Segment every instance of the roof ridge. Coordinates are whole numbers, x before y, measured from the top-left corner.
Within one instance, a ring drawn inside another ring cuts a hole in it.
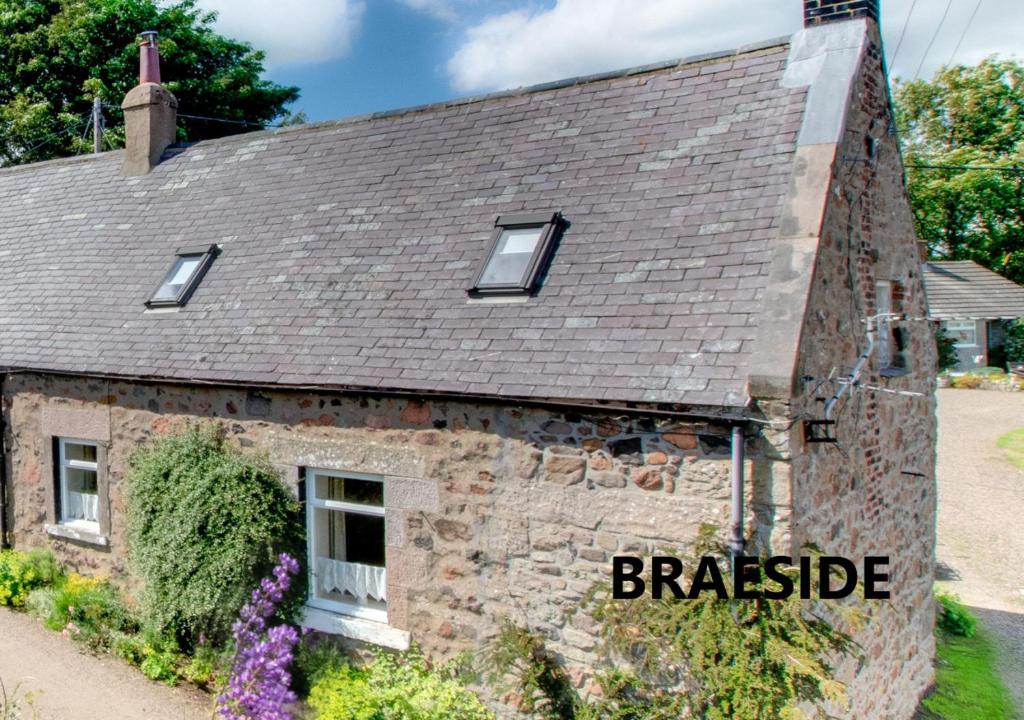
[[[789,45],[792,36],[786,35],[726,50],[716,51],[585,75],[576,76],[532,85],[416,105],[298,125],[275,128],[200,141],[204,143],[235,140],[265,133],[280,134],[340,126],[373,120],[404,116],[415,113],[481,103],[493,100],[524,96],[602,81],[658,72],[670,69],[681,69],[743,55],[753,55]]]
[[[268,136],[307,131],[316,131],[374,120],[402,117],[416,113],[478,104],[493,100],[532,95],[548,91],[609,80],[701,65],[728,58],[751,55],[786,46],[791,42],[791,36],[782,36],[729,49],[573,77],[505,90],[374,112],[311,123],[246,132],[171,146],[165,153],[175,155],[190,147],[215,144],[224,145],[236,142],[252,142]],[[79,155],[5,167],[0,166],[0,175],[63,164],[83,163],[119,155],[123,149],[85,155]]]

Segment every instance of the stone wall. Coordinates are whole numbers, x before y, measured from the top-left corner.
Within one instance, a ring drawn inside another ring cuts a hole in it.
[[[585,617],[565,618],[595,581],[609,575],[611,554],[639,554],[688,544],[702,523],[729,525],[729,428],[722,424],[679,421],[670,417],[589,415],[535,408],[291,392],[265,392],[106,381],[28,374],[7,375],[4,385],[14,541],[18,547],[51,547],[74,569],[126,579],[123,476],[129,455],[138,445],[191,421],[222,420],[233,442],[247,452],[266,452],[291,483],[297,482],[301,468],[324,468],[376,474],[385,477],[389,624],[408,631],[429,652],[444,655],[481,645],[505,616],[545,633],[575,668],[578,681],[595,645]],[[106,450],[110,500],[109,547],[101,548],[50,536],[45,531],[52,478],[51,437],[60,435],[97,440]],[[766,438],[754,436],[747,445],[750,525],[768,539],[786,516],[788,499],[773,489],[772,450]]]
[[[804,444],[801,422],[795,425],[789,439],[793,484],[793,548],[812,542],[826,552],[859,560],[868,554],[890,556],[891,601],[867,601],[868,623],[856,636],[864,651],[864,663],[845,662],[839,678],[849,683],[851,708],[839,716],[880,720],[910,718],[933,677],[933,584],[936,502],[934,397],[936,357],[931,325],[918,319],[926,314],[914,229],[891,117],[876,28],[871,26],[862,66],[854,82],[850,109],[834,163],[809,304],[800,344],[797,396],[792,405],[790,417],[823,418],[824,403],[840,386],[827,378],[834,369],[837,377],[848,374],[867,344],[865,318],[877,312],[876,281],[893,283],[893,311],[907,313],[912,320],[894,325],[899,347],[894,362],[907,374],[885,378],[876,355],[860,382],[889,391],[910,391],[922,396],[907,396],[860,387],[837,406],[837,444]]]

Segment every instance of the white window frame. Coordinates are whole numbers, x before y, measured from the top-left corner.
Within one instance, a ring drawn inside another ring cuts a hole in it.
[[[975,348],[980,347],[978,343],[977,321],[973,320],[947,320],[943,322],[943,328],[949,335],[954,326],[959,326],[956,332],[962,332],[966,329],[970,328],[970,333],[973,338],[973,342],[964,343],[960,342],[955,342],[953,347],[960,348]]]
[[[60,516],[57,523],[68,527],[100,535],[100,525],[98,515],[96,521],[68,518],[66,514],[69,505],[67,469],[78,469],[96,472],[98,503],[100,495],[98,459],[99,461],[99,448],[97,442],[74,438],[58,438],[58,453],[60,492]],[[97,462],[91,462],[69,459],[66,450],[68,444],[88,446],[96,448]]]
[[[385,518],[385,505],[373,506],[334,500],[321,499],[316,496],[316,477],[330,477],[377,482],[384,486],[384,480],[381,476],[350,472],[321,469],[307,469],[305,477],[307,550],[310,595],[306,602],[307,606],[326,611],[383,623],[387,623],[387,610],[369,607],[353,602],[329,600],[317,597],[317,579],[315,575],[316,535],[314,526],[316,509],[324,509]],[[385,563],[385,578],[387,571]]]

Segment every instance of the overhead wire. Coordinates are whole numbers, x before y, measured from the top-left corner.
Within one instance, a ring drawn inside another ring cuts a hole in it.
[[[78,122],[65,128],[64,130],[54,132],[42,137],[37,143],[24,150],[22,154],[28,154],[38,149],[50,141],[77,131],[80,123],[88,121],[83,117],[78,119]]]
[[[952,65],[957,54],[967,34],[977,15],[984,0],[978,0],[978,1],[954,48],[953,52],[951,53],[948,65]]]
[[[934,44],[944,25],[952,6],[953,0],[948,0],[945,10],[939,23],[929,43],[913,76],[915,80],[919,77],[921,72]]]
[[[994,171],[1018,173],[1024,173],[1024,167],[1016,166],[992,166],[970,165],[942,165],[920,164],[909,164],[904,166],[909,169],[926,170],[978,171]]]
[[[894,52],[892,58],[889,63],[889,68],[894,67],[896,59],[897,59],[905,37],[912,16],[918,0],[913,0],[902,29]]]
[[[242,119],[221,118],[209,116],[195,115],[183,113],[177,113],[177,117],[187,119],[200,121],[222,123],[262,129],[274,129],[284,127],[283,125]],[[104,107],[119,111],[124,111],[120,106],[104,103]]]

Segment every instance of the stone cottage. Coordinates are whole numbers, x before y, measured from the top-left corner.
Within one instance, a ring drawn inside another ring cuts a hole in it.
[[[924,296],[880,47],[877,1],[807,0],[804,30],[757,46],[445,103],[173,147],[176,100],[158,81],[155,46],[145,43],[142,82],[124,99],[128,150],[0,170],[0,342],[4,432],[3,538],[16,547],[49,547],[82,572],[125,572],[122,478],[127,458],[138,444],[190,421],[220,419],[246,451],[265,452],[305,497],[312,571],[308,626],[395,648],[414,640],[439,655],[480,646],[506,615],[543,633],[576,671],[594,657],[593,630],[580,615],[566,618],[594,581],[608,576],[611,556],[687,546],[702,523],[716,523],[739,551],[797,555],[806,542],[851,559],[889,555],[892,599],[868,604],[869,619],[858,636],[865,658],[840,667],[851,701],[848,718],[909,718],[932,678],[932,585],[935,512],[933,386],[935,355]]]
[[[931,261],[923,263],[922,268],[929,310],[929,316],[940,323],[947,336],[953,339],[957,362],[955,370],[962,371],[993,366],[1006,369],[1008,358],[1005,346],[1007,335],[1007,323],[1024,316],[1024,287],[972,261]]]

